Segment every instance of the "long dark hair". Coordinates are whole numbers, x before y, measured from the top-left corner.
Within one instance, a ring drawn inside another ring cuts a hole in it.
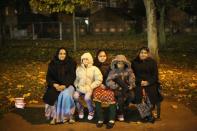
[[[144,46],[142,47],[138,50],[136,59],[139,60],[140,60],[140,56],[139,56],[142,50],[144,50],[148,52],[146,53],[150,53],[150,51],[148,47]]]
[[[101,50],[101,49],[97,51],[96,56],[94,60],[94,65],[99,67],[99,66],[103,65],[102,64],[98,59],[99,54],[102,52],[104,52],[105,53],[107,58],[105,62],[104,63],[108,62],[108,55],[105,50]]]
[[[61,47],[57,49],[54,56],[52,61],[56,63],[58,63],[56,62],[60,63],[58,62],[65,63],[70,57],[67,50],[65,49],[67,48]],[[63,60],[59,60],[59,56],[58,58],[60,50],[65,50],[66,54],[66,58]]]

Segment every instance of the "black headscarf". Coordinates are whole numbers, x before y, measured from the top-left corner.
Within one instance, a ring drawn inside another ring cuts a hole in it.
[[[63,63],[61,64],[68,62],[68,61],[70,58],[70,57],[67,50],[63,47],[61,47],[57,49],[53,58],[51,62],[59,63]],[[60,50],[65,50],[66,54],[66,58],[63,60],[59,60],[59,56],[58,58]]]
[[[97,66],[100,70],[103,76],[103,83],[104,85],[107,78],[108,74],[110,70],[110,61],[107,54],[105,50],[98,50],[96,54],[96,56],[94,60],[94,66]],[[103,62],[103,63],[98,60],[98,56],[101,52],[105,52],[107,58],[105,62]]]
[[[73,65],[75,69],[75,64],[76,64],[73,59],[69,56],[68,51],[63,47],[61,47],[57,49],[55,54],[51,62],[52,67],[53,66],[55,66],[55,68],[57,68],[58,75],[59,79],[64,79],[65,72],[69,72],[66,70],[73,68]],[[66,54],[66,56],[64,60],[60,60],[59,58],[59,54],[60,50],[65,50]]]
[[[76,72],[75,74],[76,68],[76,62],[69,56],[67,50],[64,48],[62,47],[58,49],[57,50],[54,56],[54,57],[50,63],[49,62],[48,69],[46,77],[47,87],[48,87],[46,93],[45,93],[43,98],[44,102],[50,105],[54,105],[54,104],[57,99],[60,92],[56,90],[53,86],[54,83],[62,85],[64,85],[67,87],[68,87],[73,84],[76,77]],[[58,56],[60,51],[60,50],[64,49],[66,52],[66,56],[65,60],[59,60]]]

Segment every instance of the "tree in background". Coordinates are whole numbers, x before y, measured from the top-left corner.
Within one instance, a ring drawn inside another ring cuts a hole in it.
[[[152,56],[157,60],[159,59],[158,53],[157,28],[156,22],[157,18],[156,13],[157,11],[159,14],[159,26],[158,30],[159,34],[158,33],[159,39],[159,44],[161,48],[165,47],[166,46],[166,42],[165,23],[165,17],[167,13],[166,9],[167,10],[168,10],[173,7],[175,11],[171,11],[171,13],[169,15],[172,17],[169,17],[171,22],[176,23],[175,25],[176,25],[180,26],[186,19],[186,13],[183,11],[188,5],[193,6],[197,6],[190,3],[195,3],[195,0],[154,0],[143,0],[146,9],[147,25],[148,44],[149,49],[150,48]],[[193,10],[195,9],[193,8],[192,8]],[[180,13],[177,13],[178,12]],[[178,23],[180,24],[177,24]]]
[[[157,10],[159,14],[159,26],[158,30],[159,44],[160,47],[163,48],[165,47],[166,41],[165,25],[165,19],[166,9],[170,4],[170,0],[158,0],[154,3],[156,3]]]
[[[32,12],[38,12],[44,14],[60,13],[61,12],[65,13],[69,13],[73,14],[73,37],[74,47],[74,51],[78,50],[77,49],[76,38],[76,31],[75,14],[76,10],[78,7],[89,8],[91,0],[30,0],[30,3],[29,1],[32,10],[34,11]]]
[[[165,27],[165,23],[166,15],[168,15],[168,19],[172,24],[172,25],[177,27],[181,25],[185,19],[186,18],[186,14],[183,10],[188,6],[188,4],[192,2],[193,0],[161,0],[155,0],[155,2],[158,14],[159,14],[159,25],[158,32],[159,40],[159,44],[161,48],[165,48],[166,46],[166,38]],[[172,28],[173,30],[173,27]]]
[[[157,31],[156,16],[156,9],[155,5],[154,0],[143,0],[144,2],[145,7],[146,11],[147,25],[147,32],[148,46],[150,50],[150,52],[153,58],[157,61],[159,61],[158,48],[158,42]]]
[[[4,34],[5,36],[4,31],[5,15],[5,0],[1,0],[3,1],[0,1],[0,46],[4,45]]]
[[[11,3],[10,0],[1,0],[0,3],[0,46],[6,45],[5,44],[5,18],[6,20],[5,11],[6,7]]]

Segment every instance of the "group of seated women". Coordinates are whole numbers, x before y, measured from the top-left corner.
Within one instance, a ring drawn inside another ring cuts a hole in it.
[[[125,56],[120,54],[115,56],[111,61],[109,58],[105,50],[99,50],[96,55],[95,60],[89,52],[84,53],[81,57],[80,65],[77,65],[74,59],[69,56],[68,51],[64,48],[58,48],[54,57],[49,64],[46,78],[47,88],[43,98],[45,105],[45,116],[50,120],[50,124],[62,123],[66,122],[73,123],[75,122],[75,113],[77,114],[79,119],[84,119],[84,105],[87,105],[88,112],[87,119],[91,121],[94,117],[97,121],[96,125],[98,128],[103,126],[106,117],[108,121],[106,125],[107,129],[113,128],[116,119],[120,121],[125,121],[125,109],[127,109],[131,103],[135,105],[142,119],[148,122],[154,123],[155,119],[152,112],[155,106],[157,106],[157,118],[160,119],[160,105],[162,98],[160,91],[161,90],[158,78],[158,69],[156,61],[151,58],[149,50],[147,47],[141,47],[136,58],[130,62]],[[108,105],[104,107],[108,109],[108,116],[104,116],[103,105]]]

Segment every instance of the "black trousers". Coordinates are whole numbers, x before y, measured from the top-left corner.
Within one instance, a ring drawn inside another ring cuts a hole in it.
[[[120,90],[114,90],[115,98],[117,102],[117,114],[119,115],[123,115],[124,113],[124,107],[128,107],[129,103],[133,102],[135,97],[134,98],[134,94],[131,90],[125,91],[127,92]]]
[[[96,113],[98,121],[104,121],[104,114],[103,109],[101,105],[101,102],[99,102],[95,101]],[[109,121],[111,120],[115,120],[116,112],[116,104],[110,104],[108,108],[109,108],[109,113],[108,117]]]

